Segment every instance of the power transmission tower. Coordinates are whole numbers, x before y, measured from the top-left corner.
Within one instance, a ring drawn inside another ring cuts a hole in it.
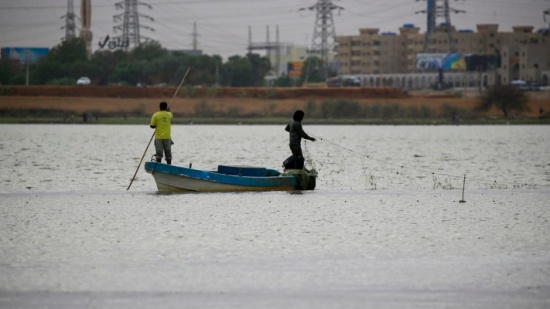
[[[431,42],[431,35],[435,32],[438,18],[442,18],[444,21],[441,26],[446,28],[446,31],[448,35],[449,49],[452,53],[456,52],[456,45],[454,39],[451,22],[450,13],[466,13],[465,11],[452,8],[449,5],[449,0],[421,0],[427,2],[427,9],[416,12],[417,13],[423,13],[427,14],[427,24],[426,35],[424,45],[424,52],[428,53]],[[458,1],[460,0],[453,0]]]
[[[336,34],[332,11],[337,10],[341,11],[344,8],[333,4],[331,0],[318,0],[316,4],[306,8],[302,8],[299,10],[305,10],[307,9],[316,11],[316,17],[310,53],[319,54],[323,65],[325,78],[329,75],[327,69],[329,52],[333,51],[335,47],[335,36]]]
[[[146,3],[136,0],[124,0],[114,4],[116,9],[124,9],[124,12],[120,14],[114,15],[114,21],[118,22],[122,21],[122,23],[113,27],[115,32],[118,30],[123,33],[119,36],[114,37],[119,39],[123,42],[126,50],[131,46],[136,47],[143,41],[147,41],[151,40],[147,37],[140,35],[140,27],[154,32],[154,29],[148,26],[140,24],[139,19],[144,18],[150,21],[155,21],[152,17],[138,13],[138,6],[142,5],[152,9],[152,6]]]
[[[67,9],[67,13],[63,16],[61,17],[65,19],[65,26],[60,29],[65,29],[65,33],[64,40],[67,41],[76,38],[76,23],[75,19],[77,18],[74,12],[74,7],[73,0],[68,0]]]

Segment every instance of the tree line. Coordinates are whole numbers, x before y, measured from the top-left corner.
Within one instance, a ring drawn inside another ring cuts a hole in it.
[[[75,85],[77,78],[84,76],[89,77],[94,85],[161,85],[166,84],[177,85],[181,80],[187,68],[191,67],[192,71],[187,80],[190,85],[215,85],[237,87],[256,87],[264,85],[266,76],[272,68],[268,58],[255,53],[249,53],[244,56],[238,55],[231,56],[224,62],[220,55],[191,55],[180,52],[167,50],[155,41],[144,43],[128,51],[121,50],[109,51],[96,51],[89,58],[86,51],[85,42],[79,38],[64,41],[51,49],[47,55],[34,64],[29,65],[28,72],[26,67],[12,60],[0,59],[0,83],[4,85],[25,85],[28,77],[30,85]],[[318,58],[310,58],[307,74],[310,80],[314,82],[320,78]],[[275,86],[292,86],[296,83],[285,75],[275,80]],[[298,82],[301,83],[305,77],[301,77]]]

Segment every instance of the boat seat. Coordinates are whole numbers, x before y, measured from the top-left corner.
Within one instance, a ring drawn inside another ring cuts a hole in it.
[[[268,176],[267,173],[267,169],[263,167],[238,166],[234,166],[218,165],[218,173],[229,175],[235,175],[253,177],[263,177]]]

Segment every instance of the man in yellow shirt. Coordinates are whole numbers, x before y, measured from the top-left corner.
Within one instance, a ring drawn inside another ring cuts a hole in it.
[[[150,123],[150,127],[155,129],[155,139],[156,161],[160,163],[164,153],[167,164],[171,164],[172,157],[171,150],[171,121],[173,117],[172,113],[168,110],[168,106],[166,102],[161,102],[159,106],[160,110],[153,115]]]

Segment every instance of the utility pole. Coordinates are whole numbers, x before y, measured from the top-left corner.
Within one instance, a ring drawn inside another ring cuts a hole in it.
[[[456,52],[456,45],[454,39],[451,22],[450,13],[466,13],[465,11],[452,8],[449,5],[449,0],[422,0],[427,2],[427,9],[425,10],[418,11],[415,13],[425,13],[427,16],[427,25],[424,44],[424,52],[428,54],[431,43],[431,35],[435,32],[438,18],[442,18],[444,22],[441,26],[446,27],[446,31],[448,35],[449,49],[451,53]],[[420,2],[421,0],[415,0]],[[460,0],[453,0],[456,1]]]
[[[138,6],[142,5],[152,9],[152,6],[146,3],[136,0],[124,0],[119,2],[115,3],[115,9],[124,9],[124,12],[120,14],[114,15],[114,21],[117,22],[122,21],[122,23],[113,27],[114,31],[121,31],[122,35],[115,37],[122,40],[122,41],[126,50],[131,46],[135,47],[141,44],[142,40],[147,41],[151,39],[140,35],[140,27],[154,32],[154,29],[146,25],[140,24],[140,17],[148,20],[154,22],[153,18],[147,15],[139,14],[138,11]]]
[[[328,78],[328,56],[330,52],[334,51],[335,45],[335,38],[336,34],[332,11],[337,9],[339,12],[345,8],[333,4],[331,0],[318,0],[316,4],[306,8],[301,8],[300,10],[316,10],[316,17],[313,34],[312,43],[310,51],[311,53],[320,55],[322,65],[325,79]]]
[[[279,75],[280,59],[280,51],[283,45],[279,40],[279,29],[277,24],[276,26],[276,41],[271,43],[270,38],[270,31],[269,26],[266,26],[266,41],[262,42],[256,43],[252,41],[252,31],[250,25],[248,28],[248,45],[247,49],[250,54],[254,50],[266,50],[266,57],[271,60],[271,51],[274,50],[275,52],[275,67],[276,67],[275,71],[276,75]]]
[[[65,19],[65,26],[60,29],[65,29],[65,33],[64,40],[67,41],[76,38],[76,16],[74,12],[74,7],[73,0],[68,0],[67,9],[67,13],[63,16],[61,17]]]

